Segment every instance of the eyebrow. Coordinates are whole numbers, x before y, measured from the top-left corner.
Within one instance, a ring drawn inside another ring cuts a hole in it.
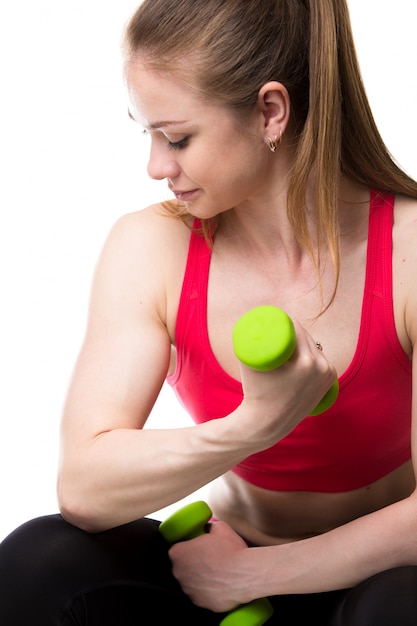
[[[166,127],[174,125],[177,125],[186,123],[186,120],[171,120],[169,121],[158,121],[150,125],[149,128],[151,130],[155,130]],[[128,110],[128,114],[129,118],[136,122],[136,121],[129,108]]]
[[[152,130],[156,130],[162,128],[171,126],[176,125],[180,125],[186,123],[186,120],[171,120],[169,121],[159,121],[153,124],[151,124],[149,128]]]

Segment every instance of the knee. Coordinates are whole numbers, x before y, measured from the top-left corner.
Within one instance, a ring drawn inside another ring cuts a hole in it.
[[[414,626],[417,622],[417,566],[407,566],[384,571],[366,580],[348,593],[337,615],[337,619],[331,623],[344,626],[390,626],[394,624],[401,624],[401,626]]]
[[[68,540],[73,531],[60,515],[52,515],[34,519],[20,526],[7,537],[3,541],[0,545],[0,573],[1,581],[11,580],[16,575],[22,581],[26,576],[33,581],[33,577],[39,577],[43,569],[49,572],[54,571],[63,560],[63,552],[69,549]]]

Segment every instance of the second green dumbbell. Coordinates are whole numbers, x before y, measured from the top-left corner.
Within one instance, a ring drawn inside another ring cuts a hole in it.
[[[169,543],[173,543],[180,541],[188,540],[204,534],[206,525],[213,515],[208,505],[203,501],[198,501],[185,506],[180,509],[165,520],[160,524],[159,529],[165,540]],[[239,607],[230,612],[220,623],[220,626],[262,626],[271,616],[273,612],[272,604],[265,598],[261,598]]]

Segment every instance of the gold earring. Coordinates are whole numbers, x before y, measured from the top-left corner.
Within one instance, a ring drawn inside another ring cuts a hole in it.
[[[278,147],[278,146],[282,141],[282,130],[280,130],[280,134],[279,139],[275,134],[274,139],[268,138],[268,146],[271,152],[275,153]]]

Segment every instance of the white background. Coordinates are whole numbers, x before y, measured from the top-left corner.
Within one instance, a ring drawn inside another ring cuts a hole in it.
[[[122,79],[120,45],[122,30],[138,0],[21,0],[0,3],[0,16],[0,412],[0,539],[21,523],[33,517],[57,511],[55,488],[60,414],[73,364],[83,336],[90,283],[95,263],[109,229],[119,216],[166,197],[166,185],[148,180],[146,173],[147,144],[127,116],[127,100]],[[417,178],[417,131],[416,116],[417,86],[414,0],[350,0],[352,20],[363,73],[374,113],[388,147],[410,174]],[[185,418],[170,389],[164,389],[152,418],[162,425],[184,423]]]

